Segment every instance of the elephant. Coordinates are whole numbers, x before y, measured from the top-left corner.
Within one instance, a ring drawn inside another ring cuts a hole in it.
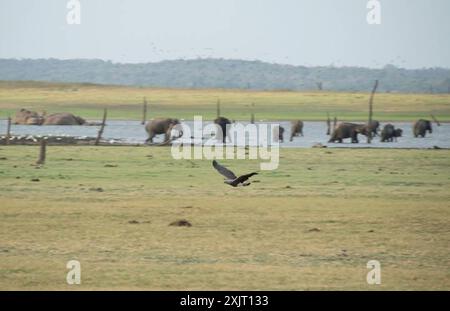
[[[28,109],[22,109],[16,113],[14,124],[19,125],[40,125],[42,124],[44,120],[43,116],[39,115],[37,112],[26,110]]]
[[[415,138],[419,137],[419,136],[423,138],[426,136],[426,132],[432,133],[432,126],[431,121],[423,119],[420,119],[413,124],[413,133]]]
[[[367,123],[358,127],[358,133],[363,135],[368,136],[369,133],[371,133],[372,137],[378,136],[378,129],[380,125],[379,121],[374,120],[372,121],[371,122],[369,126],[368,123]]]
[[[401,129],[395,129],[395,127],[391,124],[386,124],[383,129],[381,133],[381,142],[390,142],[397,141],[397,137],[401,137],[403,132],[403,130]]]
[[[303,136],[303,127],[304,125],[302,121],[300,120],[296,120],[291,122],[291,132],[290,141],[292,142],[294,137],[298,137],[299,135]]]
[[[329,143],[333,143],[337,141],[342,144],[343,140],[343,139],[350,138],[352,143],[357,143],[359,142],[357,136],[358,134],[362,134],[367,130],[367,126],[364,124],[357,124],[344,122],[337,124],[337,125],[333,132],[329,141]]]
[[[153,143],[153,139],[156,135],[161,134],[165,134],[164,142],[167,142],[172,138],[170,137],[172,129],[176,126],[180,124],[180,122],[178,119],[170,118],[158,118],[150,121],[146,124],[145,129],[149,136],[147,140],[146,139],[146,143],[151,142],[149,143]]]
[[[368,126],[368,127],[371,131],[373,137],[378,136],[378,131],[380,126],[380,122],[376,120],[372,120]]]
[[[275,142],[279,142],[283,143],[284,141],[284,134],[285,130],[282,126],[278,125],[273,129],[273,139]]]
[[[227,126],[231,124],[231,121],[228,119],[224,117],[219,117],[215,119],[214,122],[216,124],[221,128],[222,132],[222,142],[225,143],[226,143],[226,138],[228,135],[228,131]]]
[[[43,123],[43,125],[85,125],[86,121],[82,118],[74,115],[70,113],[55,113],[46,117]]]

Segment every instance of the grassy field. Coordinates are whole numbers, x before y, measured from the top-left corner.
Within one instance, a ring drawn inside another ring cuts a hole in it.
[[[0,119],[14,114],[20,107],[40,111],[55,112],[68,111],[89,119],[101,119],[103,108],[109,108],[109,119],[140,119],[142,102],[145,96],[149,102],[149,118],[161,116],[166,117],[177,117],[181,119],[193,119],[193,115],[201,115],[206,119],[213,119],[216,115],[216,102],[220,98],[222,115],[237,120],[250,120],[251,103],[255,104],[256,120],[286,120],[297,118],[304,120],[324,120],[328,111],[332,117],[337,116],[339,120],[367,120],[369,93],[307,92],[290,92],[286,91],[270,92],[227,90],[181,90],[75,84],[53,84],[38,82],[0,82]],[[411,121],[421,118],[429,118],[432,112],[442,121],[450,121],[450,94],[391,94],[383,93],[375,95],[374,118],[383,121]]]
[[[450,152],[445,150],[399,150],[281,149],[280,169],[260,173],[250,187],[235,189],[223,184],[222,179],[212,168],[209,161],[172,160],[169,148],[125,147],[49,147],[47,164],[39,169],[34,165],[39,147],[1,146],[0,154],[0,290],[21,289],[144,289],[179,290],[221,289],[274,290],[353,289],[376,290],[450,289],[449,247],[450,243]],[[77,286],[66,285],[66,262],[73,259],[81,261],[82,284]],[[368,260],[380,260],[382,271],[382,286],[370,286],[366,282]],[[229,161],[222,161],[238,172],[246,172],[259,169],[259,161]],[[192,223],[192,227],[175,227],[168,224],[184,218]]]

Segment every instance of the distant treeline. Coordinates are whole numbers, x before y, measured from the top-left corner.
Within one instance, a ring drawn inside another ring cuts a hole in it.
[[[337,91],[370,91],[376,78],[380,81],[379,91],[386,92],[450,93],[450,69],[436,68],[410,70],[398,68],[392,65],[387,65],[382,69],[371,69],[359,67],[308,67],[265,63],[260,61],[227,60],[221,59],[174,60],[153,63],[131,64],[123,64],[100,60],[84,60],[80,59],[68,60],[46,59],[0,59],[0,80],[27,80],[61,82],[86,82],[91,83],[176,88],[220,88],[266,90],[314,90]]]

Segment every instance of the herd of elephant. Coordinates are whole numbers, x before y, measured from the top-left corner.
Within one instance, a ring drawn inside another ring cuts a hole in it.
[[[352,143],[358,143],[358,133],[366,136],[371,135],[371,137],[380,136],[381,142],[390,142],[397,141],[397,137],[402,137],[403,130],[395,127],[391,124],[386,124],[383,128],[380,135],[378,132],[380,127],[380,122],[375,120],[369,123],[363,124],[359,124],[343,122],[338,124],[331,135],[329,142],[337,142],[342,143],[343,139],[350,138]],[[421,119],[414,122],[412,128],[414,137],[419,137],[424,138],[427,132],[432,133],[432,125],[430,120]]]
[[[78,116],[76,116],[70,113],[55,113],[47,116],[45,113],[41,114],[26,109],[22,109],[17,112],[15,117],[14,124],[23,125],[98,125],[98,123],[91,123]]]
[[[331,134],[329,141],[331,143],[337,142],[342,143],[344,139],[350,138],[352,143],[358,143],[358,134],[368,136],[370,132],[371,137],[380,136],[381,142],[390,142],[397,141],[397,137],[402,137],[403,130],[395,127],[391,124],[386,124],[379,134],[380,122],[375,120],[366,124],[360,124],[345,122],[338,123]],[[149,136],[146,142],[152,143],[155,136],[159,134],[165,134],[165,141],[169,141],[171,132],[174,127],[181,123],[178,119],[167,118],[165,119],[155,119],[147,123],[146,130]],[[432,133],[432,125],[430,120],[421,119],[413,123],[413,131],[414,137],[425,137],[427,132]],[[291,121],[290,141],[299,136],[303,136],[304,123],[300,120]],[[227,126],[233,122],[224,117],[218,117],[213,121],[221,128],[223,144],[226,142],[227,132]],[[275,141],[284,142],[284,134],[285,130],[281,125],[275,128],[273,133]]]
[[[333,130],[328,143],[333,143],[337,142],[342,143],[344,139],[350,138],[352,143],[358,143],[358,134],[368,136],[370,132],[371,137],[380,136],[381,142],[392,142],[397,140],[397,138],[402,136],[403,130],[395,127],[391,124],[386,124],[379,135],[380,122],[373,119],[372,123],[360,124],[345,122],[338,123]],[[30,125],[96,125],[96,123],[88,123],[82,118],[69,113],[55,113],[48,116],[24,109],[22,109],[16,113],[15,124]],[[156,135],[165,134],[164,142],[170,141],[172,129],[181,123],[179,120],[174,118],[158,118],[150,121],[144,126],[148,135],[147,143],[153,143],[153,140]],[[420,119],[413,123],[413,133],[414,137],[425,137],[427,132],[432,133],[432,125],[430,120]],[[299,136],[303,136],[304,123],[300,120],[291,121],[290,141]],[[232,122],[228,119],[224,117],[218,117],[213,122],[220,127],[223,144],[226,142],[227,132],[227,128]],[[284,134],[285,130],[282,126],[278,126],[274,132],[274,139],[280,142],[284,142]]]
[[[333,143],[337,142],[342,143],[344,139],[350,138],[352,143],[358,143],[358,133],[366,136],[371,135],[371,137],[380,136],[381,142],[390,142],[397,141],[397,137],[402,137],[403,130],[395,127],[389,123],[384,126],[380,134],[379,135],[380,122],[375,120],[374,120],[369,123],[363,124],[359,124],[347,122],[342,122],[337,124],[331,134],[331,136],[328,142]],[[413,123],[413,133],[414,137],[425,137],[427,132],[432,133],[432,126],[431,121],[422,119],[420,119]],[[300,120],[291,121],[291,130],[290,141],[293,141],[293,138],[300,135],[303,136],[303,129],[304,123]],[[278,132],[278,140],[283,143],[285,129],[280,126]]]

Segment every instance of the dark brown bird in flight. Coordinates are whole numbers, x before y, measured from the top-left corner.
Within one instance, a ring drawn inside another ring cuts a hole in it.
[[[259,174],[255,172],[237,177],[233,172],[221,165],[215,160],[213,160],[212,164],[213,164],[213,166],[219,173],[225,177],[225,179],[224,183],[234,187],[243,186],[248,186],[252,183],[246,181],[253,176]]]

